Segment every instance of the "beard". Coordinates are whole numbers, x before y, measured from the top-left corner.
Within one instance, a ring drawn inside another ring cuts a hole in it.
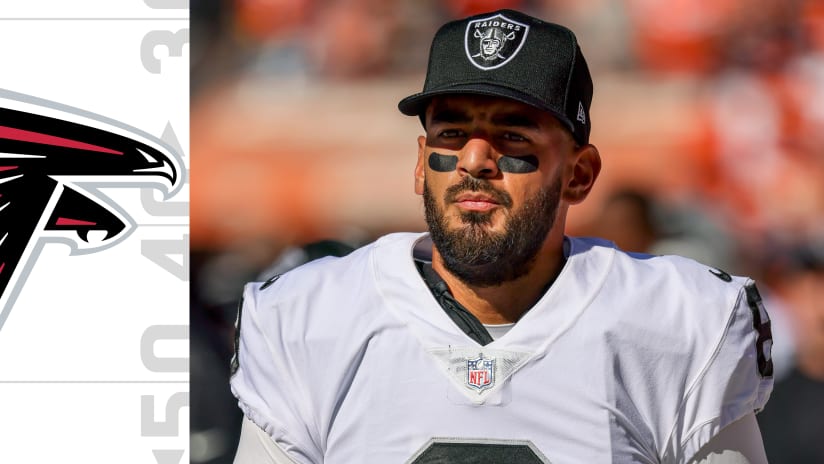
[[[535,196],[528,198],[520,208],[513,210],[511,197],[506,192],[496,190],[488,181],[467,176],[460,183],[448,188],[444,196],[445,204],[451,204],[459,193],[468,191],[481,192],[491,196],[501,207],[489,212],[469,211],[460,213],[461,226],[449,228],[444,212],[438,205],[428,185],[424,184],[424,198],[425,217],[433,243],[441,255],[445,268],[463,282],[473,286],[490,287],[514,280],[528,273],[534,265],[537,255],[554,223],[560,200],[561,182],[560,177],[550,186],[542,188]],[[504,232],[493,232],[488,229],[497,210],[506,216]]]

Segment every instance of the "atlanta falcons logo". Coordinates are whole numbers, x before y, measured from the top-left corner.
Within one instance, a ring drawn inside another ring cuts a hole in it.
[[[75,109],[17,94],[0,90],[0,329],[44,242],[61,242],[70,245],[73,253],[87,253],[110,247],[124,239],[135,227],[129,216],[94,187],[147,186],[160,189],[168,199],[182,186],[180,158],[161,141],[126,125]]]

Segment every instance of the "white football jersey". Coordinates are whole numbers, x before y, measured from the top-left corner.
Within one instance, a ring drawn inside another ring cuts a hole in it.
[[[460,463],[465,462],[550,463],[684,463],[725,426],[763,407],[772,389],[769,322],[752,281],[713,269],[683,257],[627,254],[598,239],[567,238],[568,261],[548,292],[504,336],[483,347],[471,339],[450,320],[418,273],[412,256],[415,243],[429,238],[424,234],[391,234],[343,258],[327,258],[304,265],[274,280],[247,285],[239,321],[238,351],[231,386],[245,415],[267,432],[286,453],[299,463]]]

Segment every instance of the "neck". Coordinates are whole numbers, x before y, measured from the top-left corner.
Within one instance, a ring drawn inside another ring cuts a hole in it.
[[[562,269],[565,259],[563,252],[563,234],[556,237],[550,236],[537,255],[530,271],[521,277],[492,286],[478,286],[466,283],[447,270],[444,266],[442,258],[437,249],[433,246],[432,267],[441,276],[448,286],[454,298],[484,324],[502,324],[515,322],[537,302]]]

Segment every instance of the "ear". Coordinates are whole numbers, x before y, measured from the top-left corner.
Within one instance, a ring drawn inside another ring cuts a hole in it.
[[[570,204],[576,204],[580,203],[587,197],[593,186],[601,170],[601,160],[599,152],[595,146],[588,144],[575,150],[571,158],[572,162],[571,174],[565,186],[563,194],[564,200]]]
[[[414,184],[415,194],[422,195],[424,191],[425,167],[425,154],[426,138],[423,134],[417,137],[418,149],[418,157],[415,169],[415,179]]]

